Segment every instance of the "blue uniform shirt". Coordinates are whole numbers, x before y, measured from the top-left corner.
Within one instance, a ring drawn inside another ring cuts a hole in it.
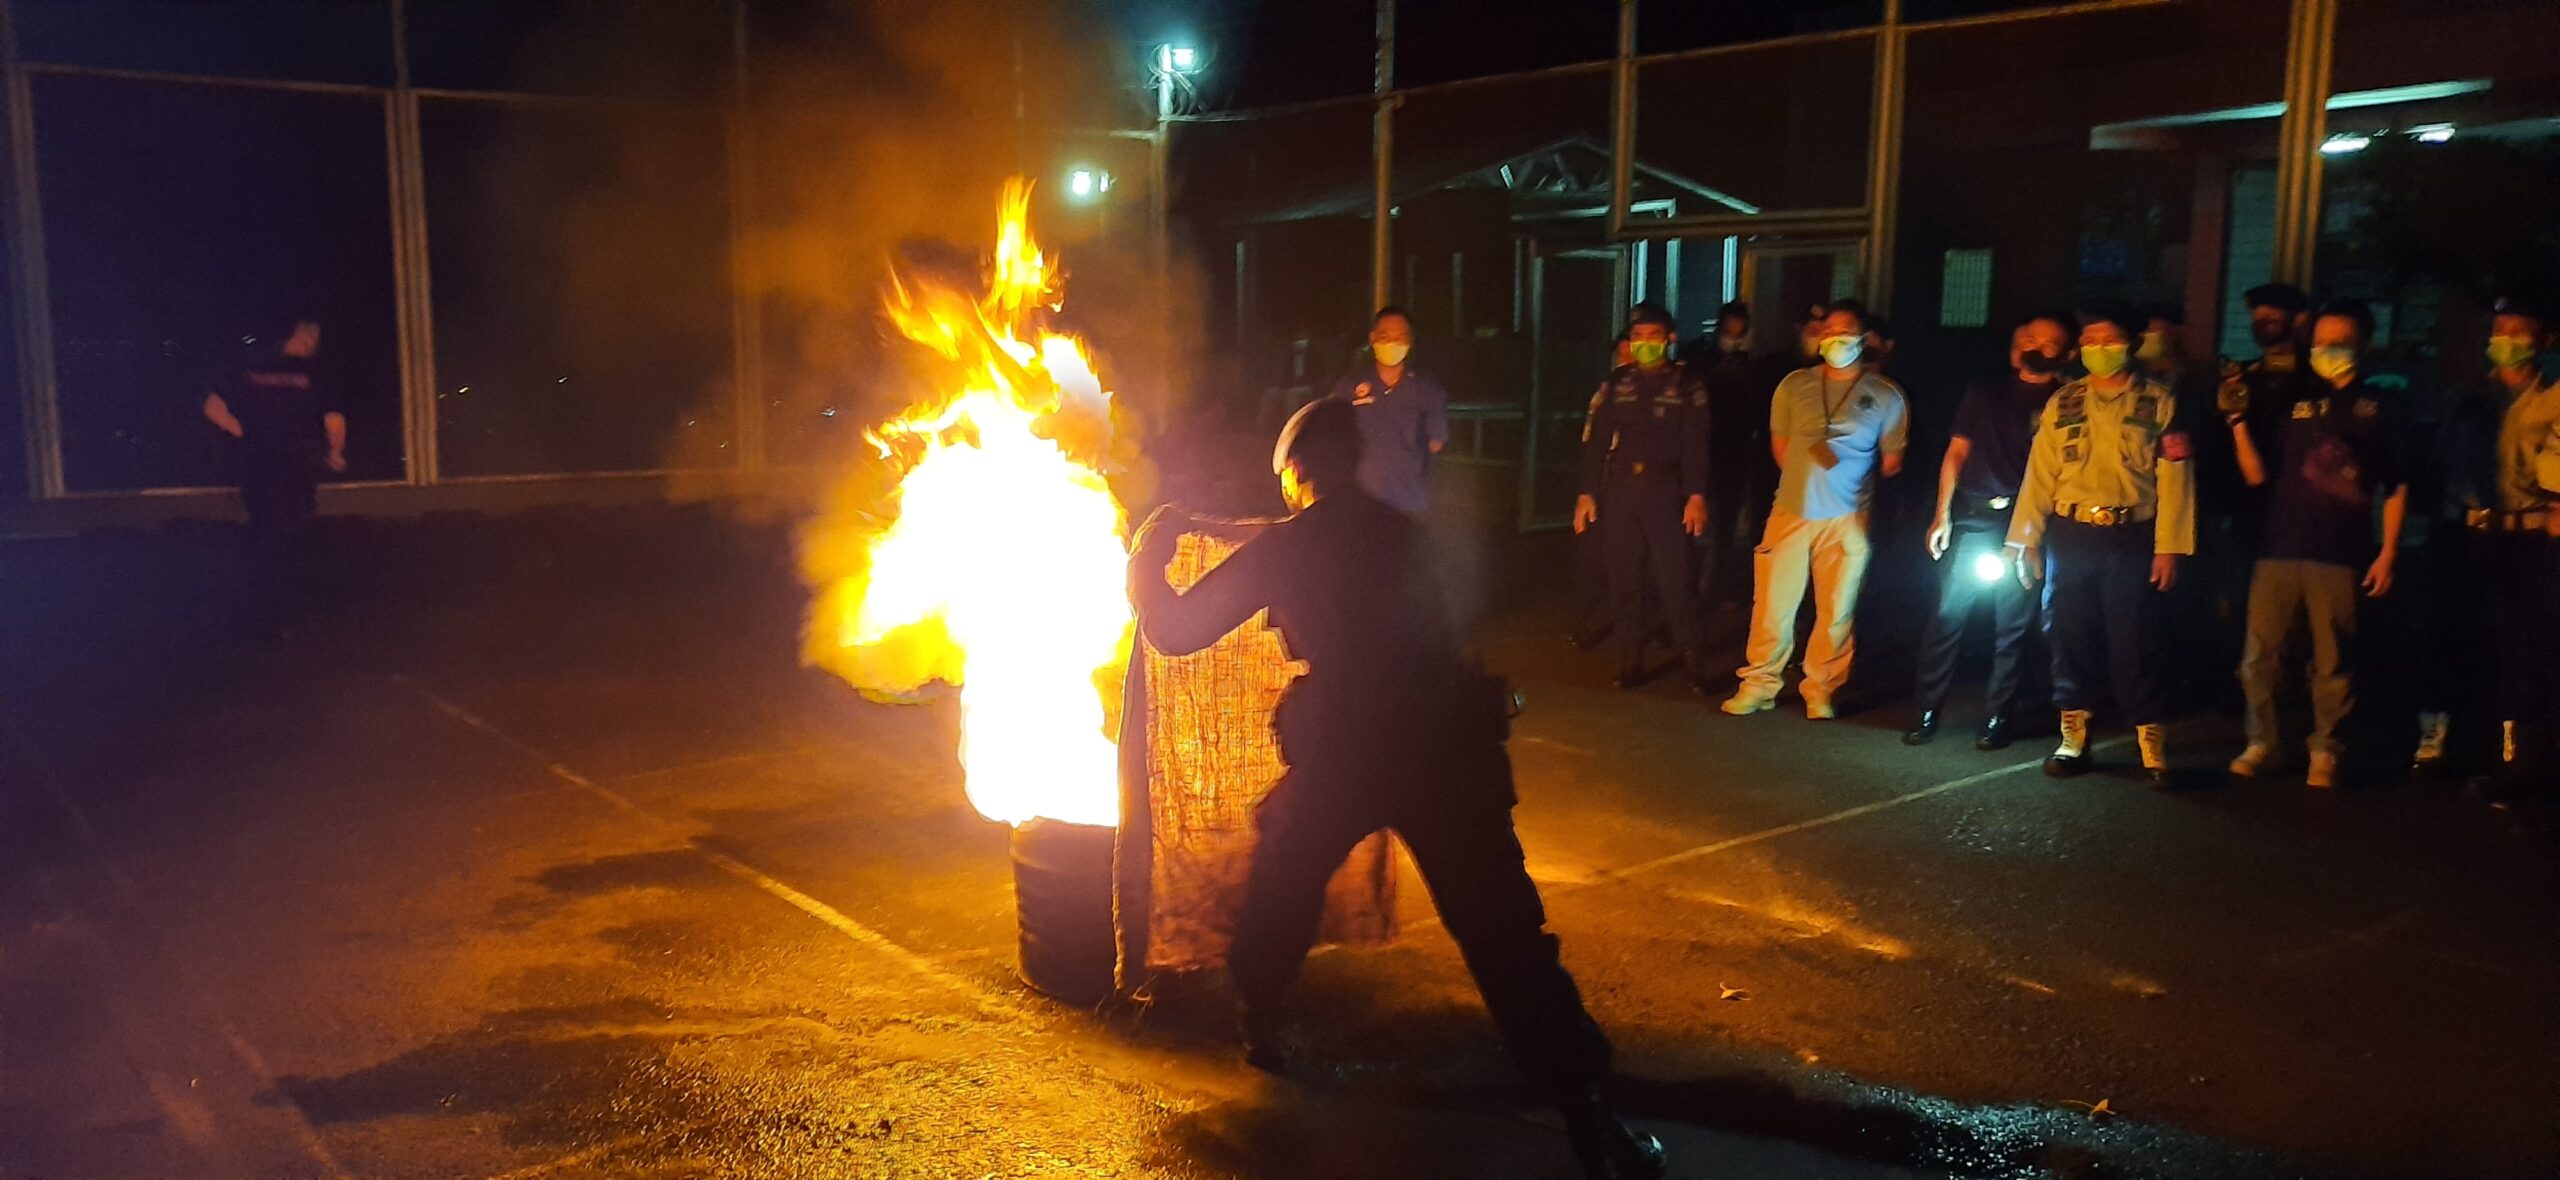
[[[1397,384],[1386,385],[1373,364],[1364,364],[1338,380],[1332,395],[1353,404],[1363,446],[1359,475],[1362,485],[1372,496],[1407,513],[1418,514],[1427,509],[1429,468],[1434,447],[1448,440],[1447,395],[1440,382],[1407,363]]]

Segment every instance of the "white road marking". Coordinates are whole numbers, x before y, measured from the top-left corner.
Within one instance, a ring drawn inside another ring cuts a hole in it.
[[[852,918],[824,902],[798,890],[741,861],[693,842],[688,828],[637,805],[627,797],[565,766],[543,751],[515,737],[411,677],[395,673],[393,679],[411,689],[443,713],[513,749],[560,780],[585,791],[628,816],[685,841],[690,850],[714,866],[789,905],[864,946],[898,962],[917,974],[963,997],[991,1015],[1011,1015],[1001,998]]]
[[[2043,759],[2039,758],[1954,779],[1883,800],[1851,807],[1832,813],[1712,842],[1620,868],[1599,871],[1595,883],[1619,880],[1799,832],[1816,829],[2001,778],[2040,766]],[[2091,748],[2093,753],[2128,744],[2131,737],[2119,737]]]
[[[185,964],[158,945],[157,935],[147,929],[139,932],[156,957],[164,960],[180,987],[207,1013],[233,1053],[265,1092],[281,1095],[289,1129],[299,1144],[332,1180],[353,1180],[327,1147],[299,1103],[281,1088],[277,1079],[216,998],[189,974]],[[85,846],[105,872],[120,898],[138,914],[150,914],[150,908],[139,886],[114,859],[97,829],[10,715],[0,711],[0,722],[10,743],[22,751],[36,778],[41,779],[49,795],[71,820]]]

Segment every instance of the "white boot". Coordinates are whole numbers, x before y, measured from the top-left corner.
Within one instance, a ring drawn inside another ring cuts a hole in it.
[[[2413,760],[2413,769],[2424,772],[2440,767],[2445,757],[2449,731],[2449,715],[2443,712],[2426,712],[2419,715],[2419,741]]]
[[[2228,771],[2233,777],[2254,778],[2268,763],[2272,755],[2270,748],[2263,744],[2251,743],[2229,764]]]
[[[2147,775],[2154,785],[2165,784],[2169,769],[2166,755],[2164,727],[2157,723],[2136,726],[2136,735],[2142,764]]]
[[[2060,716],[2061,740],[2055,752],[2046,759],[2043,765],[2047,775],[2061,777],[2080,773],[2088,769],[2089,759],[2087,752],[2090,712],[2086,710],[2064,710]]]
[[[2512,720],[2502,721],[2502,743],[2501,762],[2510,769],[2517,759],[2516,722]]]

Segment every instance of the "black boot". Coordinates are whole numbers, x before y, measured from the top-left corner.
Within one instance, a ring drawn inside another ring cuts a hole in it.
[[[1589,1180],[1657,1180],[1667,1174],[1666,1152],[1654,1136],[1635,1131],[1626,1126],[1596,1093],[1563,1108],[1569,1140]]]
[[[1685,656],[1684,663],[1691,692],[1701,697],[1713,697],[1716,685],[1715,678],[1709,670],[1707,661],[1703,654],[1694,651]]]
[[[2000,714],[1993,714],[1985,720],[1975,743],[1975,749],[1983,751],[1994,751],[2006,748],[2011,743],[2007,718]]]
[[[1940,718],[1939,711],[1933,707],[1921,710],[1916,725],[1902,735],[1902,743],[1908,746],[1926,745],[1933,741],[1936,735]]]
[[[1277,1075],[1286,1075],[1295,1057],[1294,1039],[1285,1013],[1277,1008],[1239,1005],[1238,1024],[1246,1062],[1253,1067]]]
[[[1629,649],[1623,654],[1617,671],[1611,681],[1612,687],[1622,690],[1631,690],[1642,686],[1647,680],[1644,648]]]

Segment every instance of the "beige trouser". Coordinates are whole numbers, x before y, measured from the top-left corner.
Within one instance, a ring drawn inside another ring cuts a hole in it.
[[[1774,697],[1781,687],[1783,672],[1794,650],[1796,624],[1809,579],[1815,597],[1815,620],[1804,663],[1803,697],[1812,704],[1829,701],[1848,680],[1854,652],[1854,610],[1870,555],[1865,512],[1811,522],[1780,509],[1771,513],[1761,544],[1755,549],[1755,599],[1745,665],[1738,670],[1743,696]]]

